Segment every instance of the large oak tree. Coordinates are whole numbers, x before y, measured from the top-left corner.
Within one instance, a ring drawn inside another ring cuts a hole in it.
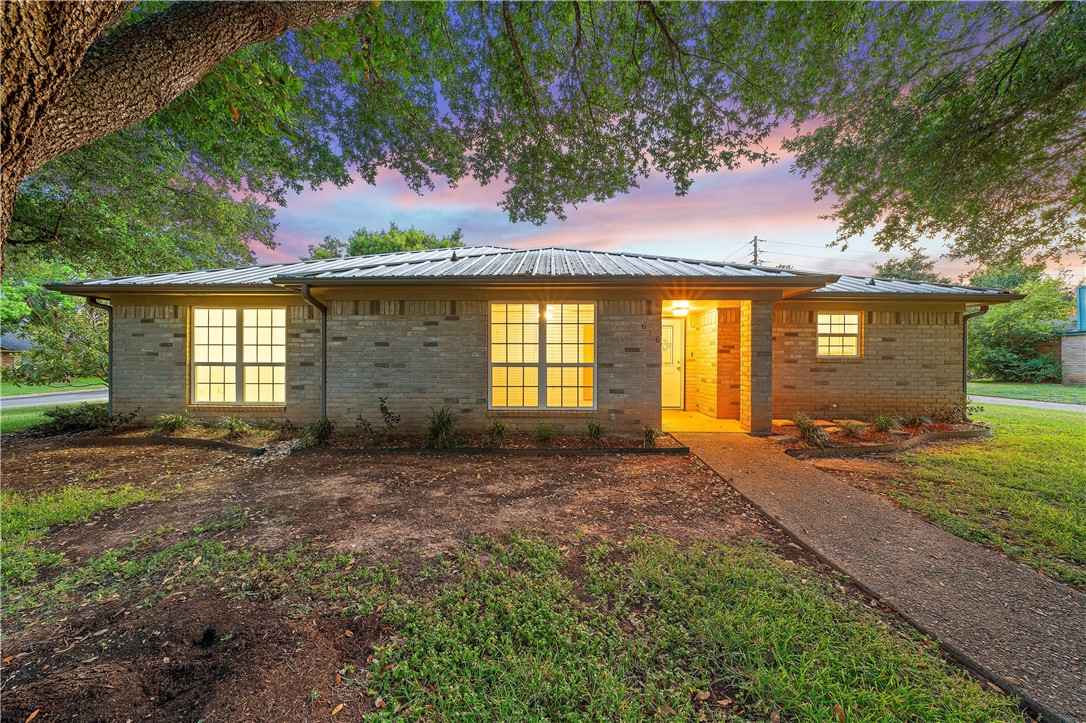
[[[833,197],[843,239],[878,227],[880,244],[907,246],[920,234],[946,234],[952,256],[1062,254],[1082,244],[1086,191],[1084,112],[1086,88],[1086,7],[1081,4],[981,4],[533,3],[221,2],[78,3],[6,2],[3,6],[3,181],[0,202],[0,237],[6,244],[17,185],[42,165],[136,123],[170,137],[212,178],[280,202],[286,189],[359,177],[374,183],[379,168],[395,168],[418,190],[432,186],[434,176],[505,184],[503,205],[512,219],[540,222],[571,205],[623,193],[652,171],[664,173],[683,194],[697,173],[773,159],[765,141],[780,123],[793,123],[798,170],[813,174],[817,194]]]

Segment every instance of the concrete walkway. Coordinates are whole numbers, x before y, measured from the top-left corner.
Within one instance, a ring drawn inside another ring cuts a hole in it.
[[[938,639],[956,658],[1016,693],[1045,715],[1045,720],[1086,722],[1086,596],[978,545],[957,538],[867,492],[856,489],[760,440],[741,434],[677,433],[673,434],[749,500],[804,545],[926,633]]]
[[[981,404],[998,404],[1056,410],[1075,411],[1086,413],[1086,405],[1070,403],[1050,402],[975,395],[969,395],[970,402],[971,401]]]
[[[88,401],[93,402],[108,401],[108,389],[36,394],[4,397],[0,397],[0,409],[10,409],[37,406],[64,404]]]

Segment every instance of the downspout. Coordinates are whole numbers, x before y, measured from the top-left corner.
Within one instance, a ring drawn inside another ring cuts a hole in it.
[[[309,284],[302,284],[300,293],[304,300],[319,311],[321,315],[321,419],[327,418],[327,307],[312,295]]]
[[[114,372],[113,355],[114,351],[113,338],[113,305],[101,303],[97,298],[91,297],[86,297],[87,304],[95,308],[103,309],[107,312],[108,322],[108,358],[107,381],[108,390],[107,405],[107,412],[112,418],[113,407],[112,403],[113,399],[113,380]]]
[[[963,398],[968,399],[967,389],[968,373],[968,321],[973,318],[981,316],[985,314],[989,311],[989,305],[981,305],[979,310],[971,313],[967,313],[963,315],[962,350],[963,350],[962,385]]]

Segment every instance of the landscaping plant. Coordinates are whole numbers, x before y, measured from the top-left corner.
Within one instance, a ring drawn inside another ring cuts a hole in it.
[[[308,448],[321,446],[325,445],[332,440],[335,428],[335,423],[326,417],[323,417],[315,422],[302,428],[297,444],[298,448]]]
[[[645,426],[643,432],[643,446],[646,448],[654,448],[656,445],[656,440],[662,434],[659,430],[651,426]]]
[[[827,434],[823,428],[815,423],[810,417],[802,413],[797,413],[792,416],[791,420],[804,440],[810,444],[819,447],[824,447],[829,446],[831,442]]]
[[[223,415],[212,427],[217,431],[224,432],[227,439],[236,439],[241,437],[247,433],[252,431],[252,427],[243,419],[239,417]]]
[[[533,429],[533,436],[538,442],[545,443],[555,438],[559,434],[556,428],[553,424],[545,422],[541,422]]]
[[[899,422],[896,416],[885,414],[879,414],[872,417],[869,423],[870,427],[880,433],[887,433],[899,427]]]
[[[484,431],[484,437],[488,446],[500,448],[503,447],[508,437],[516,431],[515,425],[501,418],[494,418],[487,426]]]
[[[602,440],[606,433],[606,431],[603,425],[593,420],[589,420],[586,424],[587,436],[594,446],[599,446],[602,444]]]
[[[161,434],[169,434],[184,429],[192,428],[200,425],[188,412],[178,414],[161,414],[154,418],[151,426],[154,431]]]
[[[462,440],[456,430],[460,417],[448,407],[443,407],[437,411],[433,409],[427,424],[427,436],[426,443],[428,447],[441,449],[459,446]]]
[[[123,414],[110,414],[107,405],[86,402],[75,405],[58,406],[43,413],[51,420],[38,428],[48,434],[58,434],[86,430],[113,431],[132,422],[138,415],[142,408]]]
[[[401,418],[399,414],[393,414],[387,404],[388,397],[379,397],[379,411],[382,418],[382,425],[381,429],[376,429],[372,423],[361,415],[357,417],[356,425],[375,443],[379,442],[386,437],[393,433],[399,423]]]
[[[866,429],[866,425],[862,423],[851,420],[838,420],[835,423],[841,433],[847,437],[854,439],[860,438]]]

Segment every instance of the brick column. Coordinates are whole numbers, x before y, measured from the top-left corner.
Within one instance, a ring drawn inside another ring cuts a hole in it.
[[[755,436],[765,436],[771,434],[772,418],[772,351],[773,341],[771,301],[756,300],[741,302],[740,325],[740,424],[744,430]]]

